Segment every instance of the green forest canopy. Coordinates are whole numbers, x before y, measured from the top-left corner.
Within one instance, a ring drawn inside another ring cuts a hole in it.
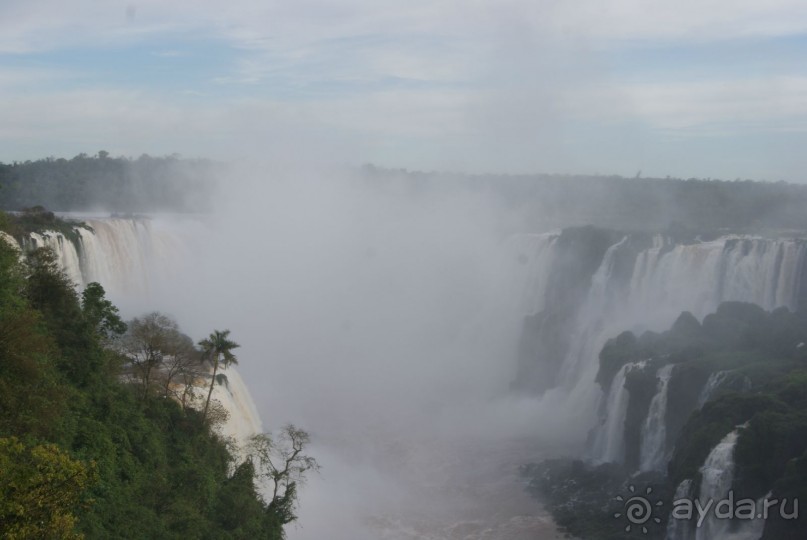
[[[12,539],[66,538],[164,538],[168,539],[283,538],[283,525],[294,519],[295,486],[293,477],[284,493],[267,503],[256,488],[256,476],[273,472],[261,470],[261,461],[238,461],[228,449],[228,443],[212,431],[200,412],[167,398],[157,389],[144,393],[140,385],[125,382],[121,376],[126,359],[106,345],[111,335],[125,331],[114,307],[104,297],[103,288],[95,283],[81,299],[49,250],[37,249],[22,263],[17,249],[0,239],[0,537]]]
[[[670,228],[709,232],[728,229],[736,232],[773,230],[807,231],[807,186],[787,183],[754,182],[749,180],[721,181],[708,179],[630,178],[610,176],[534,174],[530,175],[458,174],[413,172],[380,168],[367,165],[358,172],[359,181],[376,188],[394,187],[396,192],[418,197],[458,188],[481,194],[492,201],[497,201],[524,220],[516,227],[532,229],[590,224],[630,231],[664,231]],[[104,150],[94,155],[80,154],[70,159],[50,158],[0,165],[0,209],[16,211],[38,205],[57,212],[82,211],[133,212],[210,212],[218,190],[232,189],[223,181],[234,165],[200,159],[184,159],[175,155],[160,157],[144,155],[137,158],[112,157]],[[266,171],[258,169],[254,173],[271,179]]]

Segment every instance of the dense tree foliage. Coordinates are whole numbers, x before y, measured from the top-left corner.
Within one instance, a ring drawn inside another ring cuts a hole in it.
[[[203,418],[207,418],[212,394],[219,367],[225,368],[233,364],[237,364],[237,359],[232,350],[239,347],[240,345],[229,339],[230,330],[220,331],[216,330],[207,337],[199,342],[203,357],[213,368],[210,385],[203,412]]]
[[[730,229],[734,231],[760,231],[768,229],[790,229],[807,230],[807,186],[780,182],[758,182],[747,180],[722,181],[709,179],[643,178],[627,178],[616,176],[598,176],[543,174],[535,175],[471,175],[411,172],[366,166],[363,170],[362,182],[367,185],[386,188],[391,186],[399,193],[419,198],[435,192],[444,193],[460,185],[481,194],[488,200],[500,201],[511,210],[503,219],[502,228],[506,230],[518,229],[537,230],[552,228],[591,225],[635,232],[665,231],[688,236]]]
[[[117,307],[105,298],[105,291],[99,283],[90,283],[83,291],[81,297],[81,307],[88,321],[95,329],[100,336],[105,339],[110,339],[125,332],[127,328],[126,324],[119,317]]]
[[[102,151],[94,156],[81,154],[71,159],[56,159],[52,158],[9,164],[0,164],[0,208],[15,211],[39,205],[58,211],[103,210],[121,212],[149,212],[159,211],[192,212],[208,211],[211,206],[211,199],[219,166],[209,161],[180,159],[176,156],[164,157],[152,157],[144,155],[136,159],[114,158]]]
[[[501,225],[505,229],[535,229],[589,225],[636,231],[666,231],[684,235],[699,234],[724,230],[742,231],[774,229],[807,230],[807,186],[802,185],[744,180],[722,181],[708,179],[626,178],[615,176],[553,175],[470,175],[410,172],[365,166],[358,182],[372,189],[393,189],[396,193],[419,197],[445,193],[458,187],[477,193],[510,209]],[[202,212],[211,210],[218,183],[226,170],[225,165],[205,160],[180,159],[176,156],[161,157],[115,158],[102,151],[93,156],[81,154],[71,159],[51,158],[0,165],[0,208],[17,211],[40,204],[57,212],[105,210],[115,212]]]
[[[177,322],[167,316],[157,312],[152,312],[142,317],[136,318],[129,322],[126,333],[117,344],[118,349],[126,358],[131,375],[141,383],[144,398],[148,397],[150,386],[153,382],[158,371],[166,363],[174,364],[172,359],[176,357],[180,359],[195,357],[192,342],[189,337],[180,332]]]
[[[283,538],[282,526],[291,515],[260,496],[256,482],[259,475],[249,458],[240,464],[229,451],[227,442],[213,432],[199,411],[181,406],[161,391],[144,391],[143,384],[133,384],[125,373],[128,360],[106,343],[125,330],[114,306],[105,299],[101,285],[90,285],[80,297],[47,250],[33,251],[26,263],[20,263],[19,252],[0,239],[0,537],[20,539],[49,538]],[[174,344],[178,332],[169,322],[162,326],[170,346],[188,345],[189,338]]]
[[[0,438],[0,511],[0,529],[7,540],[38,538],[81,538],[75,531],[77,519],[74,511],[82,501],[89,486],[97,480],[94,464],[89,465],[70,458],[66,452],[53,444],[26,445],[15,437]]]
[[[2,214],[0,221],[0,229],[6,232],[20,241],[30,233],[40,233],[44,231],[54,231],[62,233],[66,238],[75,243],[79,241],[77,228],[89,228],[86,224],[78,221],[66,220],[59,217],[52,212],[41,206],[25,207],[15,214]]]

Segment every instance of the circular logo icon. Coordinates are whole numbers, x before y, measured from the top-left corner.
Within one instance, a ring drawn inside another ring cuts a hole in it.
[[[636,495],[636,489],[634,485],[629,485],[630,494],[624,497],[620,495],[615,498],[619,502],[623,503],[622,511],[614,513],[614,519],[620,519],[624,517],[628,522],[625,528],[625,532],[630,532],[634,526],[639,527],[644,534],[649,533],[646,524],[651,521],[657,524],[661,524],[661,518],[655,515],[655,510],[663,505],[662,501],[651,501],[652,487],[648,487],[643,495]]]

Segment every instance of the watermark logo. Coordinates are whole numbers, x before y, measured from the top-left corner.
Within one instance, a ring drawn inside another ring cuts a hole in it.
[[[672,507],[669,513],[669,519],[692,522],[698,529],[709,523],[716,523],[722,520],[766,520],[774,514],[785,520],[794,520],[799,518],[799,499],[771,499],[770,494],[758,500],[748,499],[735,500],[734,492],[730,489],[725,498],[719,499],[680,498],[672,501]],[[638,531],[647,534],[649,525],[662,523],[664,502],[655,498],[651,487],[646,488],[643,493],[638,493],[635,485],[628,485],[629,494],[616,496],[615,500],[622,504],[622,508],[613,514],[614,518],[627,522],[624,528],[625,532]]]
[[[696,525],[699,529],[707,520],[743,520],[750,521],[755,519],[766,520],[773,514],[778,512],[779,517],[785,520],[793,520],[798,518],[799,510],[798,498],[788,502],[788,498],[781,499],[771,499],[769,495],[756,501],[752,499],[745,499],[735,500],[734,491],[730,489],[726,497],[718,500],[712,499],[699,500],[686,498],[674,500],[670,519],[687,520],[697,519]]]
[[[627,489],[631,492],[624,497],[620,495],[615,499],[623,504],[622,511],[614,513],[614,519],[623,519],[627,521],[625,528],[625,532],[630,532],[635,526],[638,531],[640,529],[644,535],[648,533],[647,524],[651,523],[660,524],[662,520],[658,513],[663,505],[663,501],[659,500],[654,500],[652,496],[652,487],[648,487],[642,495],[637,495],[635,485],[629,485]]]

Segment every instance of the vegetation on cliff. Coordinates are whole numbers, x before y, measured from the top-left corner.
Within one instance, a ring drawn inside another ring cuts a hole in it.
[[[294,519],[296,470],[284,479],[287,488],[268,501],[259,492],[258,479],[273,472],[262,462],[267,452],[239,461],[201,413],[170,398],[162,385],[146,385],[129,375],[134,367],[120,349],[109,346],[126,328],[98,283],[88,286],[81,298],[58,266],[50,250],[35,250],[22,263],[15,248],[0,240],[0,536],[13,539],[46,538],[283,538],[283,525]],[[282,439],[269,451],[283,450]]]
[[[42,206],[25,207],[16,214],[0,213],[0,230],[10,235],[21,245],[25,243],[31,233],[55,232],[60,233],[78,248],[80,244],[78,228],[91,229],[86,223],[61,218]]]
[[[750,303],[726,302],[701,322],[688,313],[683,313],[669,331],[660,334],[648,332],[638,337],[626,331],[608,342],[600,353],[600,369],[597,379],[607,393],[616,372],[627,362],[645,361],[644,367],[631,370],[624,384],[630,395],[623,433],[626,448],[624,464],[593,465],[582,462],[550,461],[524,468],[533,489],[545,499],[558,522],[574,535],[589,539],[616,539],[636,536],[619,528],[625,524],[613,518],[620,506],[613,499],[630,487],[652,488],[653,496],[666,509],[657,525],[650,524],[645,538],[663,538],[674,490],[685,479],[692,480],[695,494],[701,482],[701,468],[710,452],[731,430],[740,429],[734,453],[735,470],[732,486],[736,499],[758,499],[770,493],[771,499],[807,500],[807,312],[792,313],[783,308],[768,312]],[[660,366],[674,364],[668,387],[665,419],[667,467],[662,473],[648,472],[638,473],[641,430],[647,416],[651,399],[658,390],[657,375]],[[803,519],[787,520],[773,512],[765,524],[763,539],[803,538]]]

